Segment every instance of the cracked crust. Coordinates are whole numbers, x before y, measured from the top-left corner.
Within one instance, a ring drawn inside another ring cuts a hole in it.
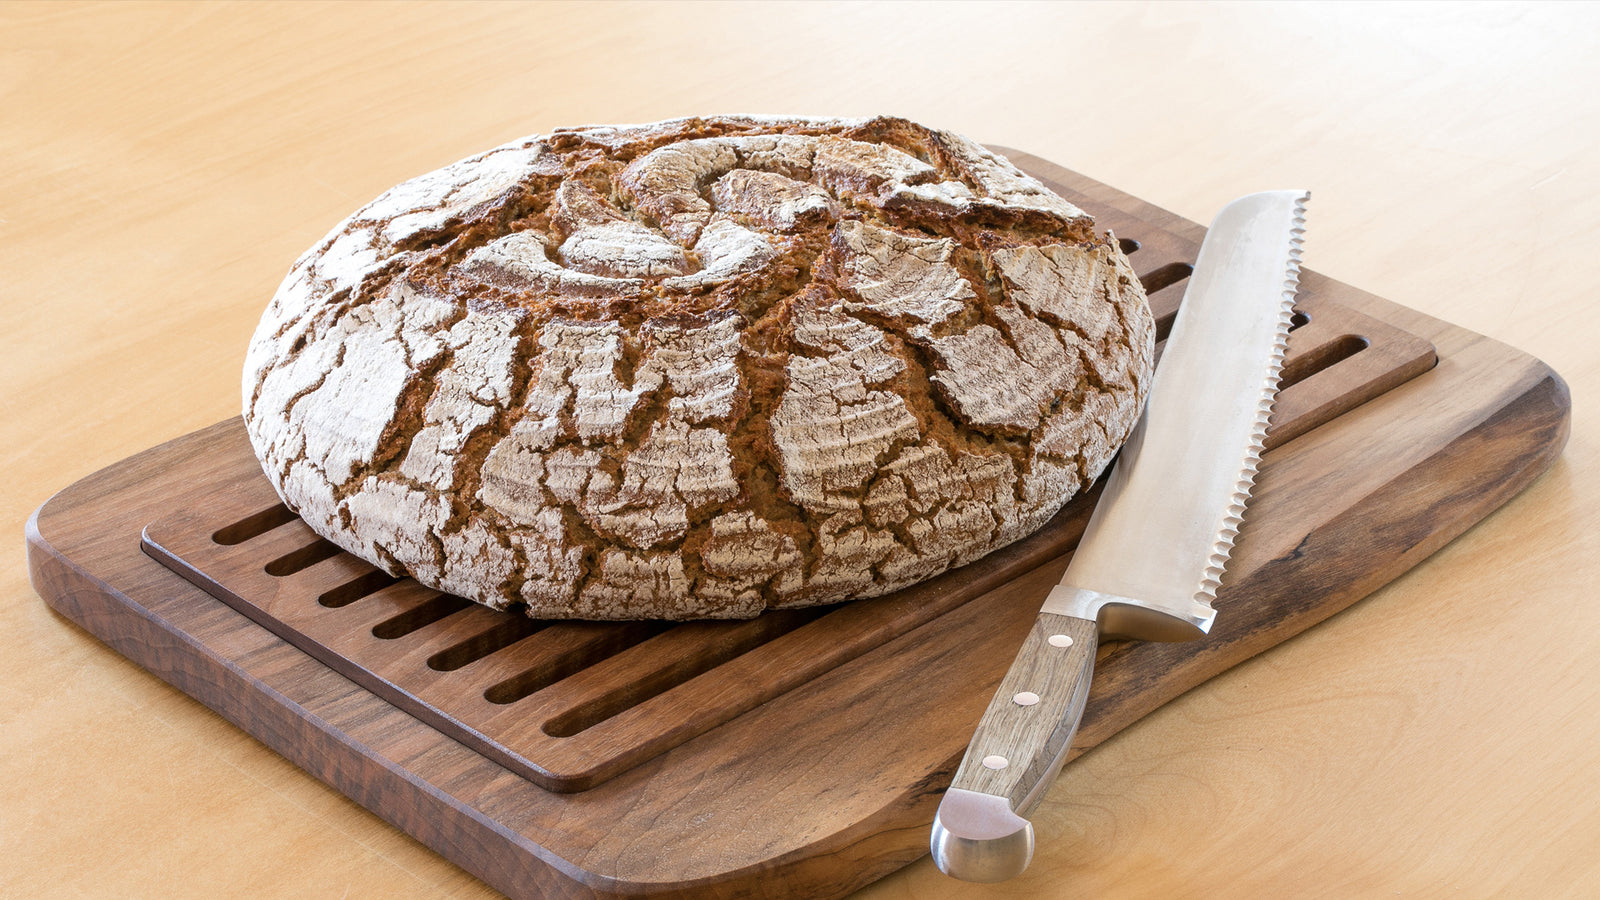
[[[285,501],[318,533],[380,567],[500,609],[521,605],[533,616],[608,619],[733,617],[883,594],[964,564],[1033,532],[1103,470],[1136,421],[1151,376],[1154,328],[1143,291],[1115,242],[1078,209],[970,140],[898,119],[837,120],[724,117],[566,130],[515,142],[401,184],[355,213],[297,261],[264,314],[248,353],[243,382],[245,424],[265,471]]]

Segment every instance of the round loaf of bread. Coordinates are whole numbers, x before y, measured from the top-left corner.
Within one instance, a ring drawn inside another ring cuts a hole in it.
[[[386,570],[500,609],[523,603],[531,616],[604,619],[733,617],[883,594],[960,566],[1033,532],[1098,476],[1136,422],[1153,369],[1154,326],[1142,288],[1114,239],[1071,203],[967,138],[900,120],[718,117],[633,126],[576,128],[514,142],[396,186],[354,214],[299,259],[271,302],[250,345],[243,381],[244,416],[254,448],[278,493],[317,533]]]

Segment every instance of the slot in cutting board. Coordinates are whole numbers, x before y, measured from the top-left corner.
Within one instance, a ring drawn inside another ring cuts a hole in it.
[[[515,896],[734,895],[751,891],[805,897],[840,895],[926,853],[926,826],[976,720],[1077,536],[1088,503],[1074,503],[1039,536],[906,594],[777,622],[674,627],[526,625],[381,579],[343,555],[327,555],[273,507],[236,419],[143,453],[69,488],[35,513],[28,538],[35,585],[54,608],[491,884]],[[1565,386],[1536,359],[1308,273],[1300,296],[1307,321],[1296,331],[1272,443],[1210,640],[1190,645],[1121,644],[1104,648],[1077,753],[1194,685],[1324,618],[1402,572],[1512,495],[1552,462],[1567,434]],[[1009,154],[1139,248],[1131,258],[1150,283],[1159,318],[1174,309],[1200,228],[1025,154]],[[222,605],[138,552],[146,525],[150,544],[198,581],[246,605]],[[175,497],[205,500],[174,512]]]
[[[252,457],[241,456],[231,477],[238,489],[179,510],[146,526],[144,550],[198,586],[368,689],[548,790],[582,791],[686,741],[932,620],[981,594],[1071,551],[1086,525],[1094,497],[1072,504],[1032,538],[942,577],[889,596],[830,608],[774,611],[744,622],[658,623],[535,622],[515,612],[497,612],[386,574],[320,538],[282,505]],[[1285,366],[1287,382],[1269,439],[1273,445],[1303,433],[1433,367],[1436,357],[1429,342],[1318,297],[1300,304]],[[1196,247],[1167,240],[1148,251],[1123,238],[1134,259],[1152,266],[1144,281],[1156,285],[1154,309],[1163,335],[1175,315]]]

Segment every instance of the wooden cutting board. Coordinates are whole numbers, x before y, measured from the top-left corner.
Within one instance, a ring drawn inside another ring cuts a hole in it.
[[[973,727],[1080,533],[1093,497],[1074,502],[1035,537],[899,595],[819,610],[775,613],[745,623],[643,624],[531,623],[388,578],[320,541],[277,505],[235,418],[142,453],[67,488],[38,509],[28,526],[33,583],[50,606],[352,798],[511,896],[839,896],[926,854],[927,827]],[[1269,449],[1209,638],[1193,644],[1113,644],[1102,648],[1088,710],[1073,747],[1077,755],[1194,685],[1326,618],[1408,569],[1526,486],[1558,456],[1570,423],[1566,386],[1542,363],[1510,348],[1307,272]],[[1196,225],[1029,155],[1001,150],[1115,231],[1147,285],[1164,336],[1202,232]]]

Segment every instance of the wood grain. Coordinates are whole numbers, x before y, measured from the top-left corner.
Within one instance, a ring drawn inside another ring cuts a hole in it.
[[[7,314],[0,365],[0,504],[15,531],[50,494],[134,453],[235,415],[244,342],[289,263],[344,215],[392,184],[518,135],[589,121],[644,121],[710,110],[898,113],[1032,151],[1202,222],[1232,196],[1268,186],[1309,185],[1315,193],[1308,265],[1418,311],[1405,326],[1427,337],[1431,316],[1545,359],[1572,386],[1572,439],[1549,475],[1400,579],[1339,616],[1167,705],[1072,764],[1038,815],[1040,853],[1024,879],[992,889],[950,884],[924,860],[862,891],[870,899],[1100,895],[1584,896],[1600,886],[1600,820],[1588,798],[1600,751],[1600,721],[1581,713],[1600,700],[1600,606],[1584,602],[1600,572],[1600,378],[1590,322],[1599,166],[1597,8],[1581,4],[932,5],[907,16],[905,5],[6,4],[0,7],[0,142],[9,164],[0,173],[0,308]],[[483,897],[497,892],[54,613],[27,584],[23,541],[14,538],[0,567],[0,620],[12,642],[0,662],[0,810],[0,893],[23,896]],[[282,663],[283,651],[254,646],[252,658],[335,695],[349,683]],[[1442,347],[1443,367],[1471,368],[1493,354],[1466,338]],[[774,34],[806,52],[775,53]]]
[[[1019,648],[1015,660],[1006,672],[979,721],[949,787],[1007,798],[1012,809],[1025,816],[1031,809],[1030,799],[1059,772],[1057,762],[1065,753],[1077,727],[1094,668],[1099,631],[1094,621],[1049,613],[1039,613]],[[1060,635],[1071,641],[1059,646],[1050,641]],[[1024,693],[1033,695],[1031,703],[1018,698]]]

